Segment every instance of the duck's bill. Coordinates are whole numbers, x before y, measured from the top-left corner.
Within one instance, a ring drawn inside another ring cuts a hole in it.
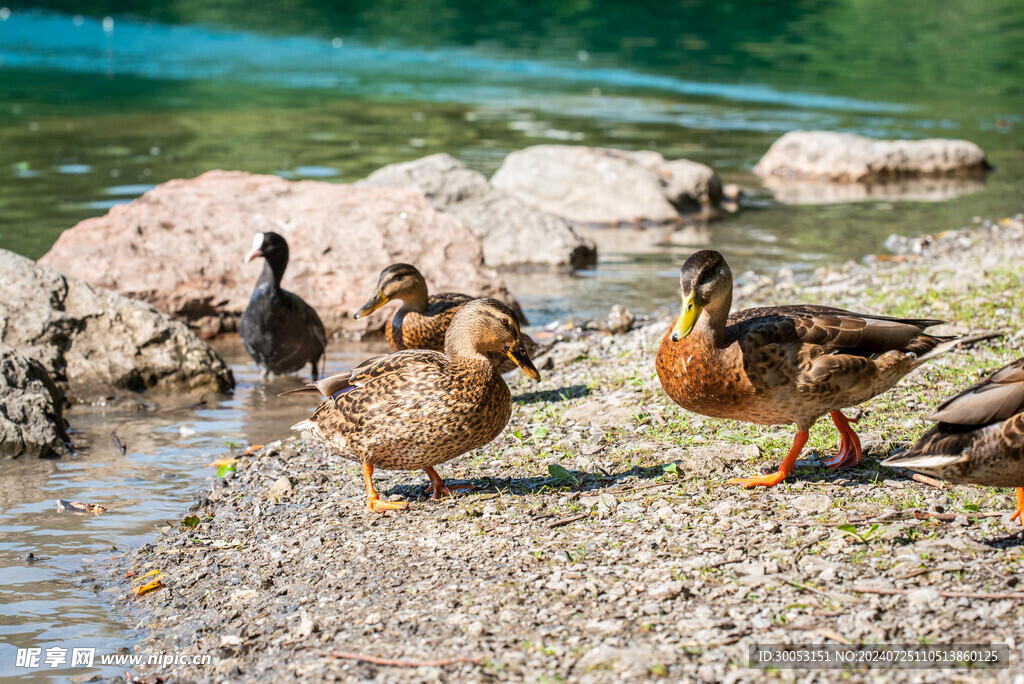
[[[390,300],[379,290],[353,315],[355,319],[369,315],[383,306]]]
[[[522,343],[506,352],[507,356],[528,376],[536,381],[540,381],[540,374],[531,360]]]
[[[248,263],[255,259],[255,258],[263,256],[262,250],[263,242],[263,233],[257,233],[254,237],[252,248],[245,258],[244,263]]]
[[[680,315],[676,321],[671,334],[671,341],[678,341],[686,337],[693,329],[702,311],[702,305],[696,300],[695,293],[691,292],[689,295],[683,295]]]

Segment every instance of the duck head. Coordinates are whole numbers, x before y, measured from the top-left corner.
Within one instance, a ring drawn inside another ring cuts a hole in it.
[[[681,312],[673,328],[670,339],[677,342],[690,334],[705,309],[718,314],[723,312],[726,317],[731,307],[733,281],[731,272],[724,258],[719,252],[712,250],[702,250],[690,256],[680,270],[680,280],[682,299]]]
[[[401,300],[408,308],[422,312],[426,310],[427,302],[427,288],[425,279],[422,275],[414,266],[407,264],[394,264],[381,271],[376,290],[371,297],[354,315],[355,319],[369,315],[392,300]]]
[[[530,378],[540,381],[540,375],[525,349],[519,323],[514,312],[500,301],[489,298],[474,299],[463,305],[454,316],[445,337],[445,354],[455,358],[467,355],[497,353],[507,356]]]

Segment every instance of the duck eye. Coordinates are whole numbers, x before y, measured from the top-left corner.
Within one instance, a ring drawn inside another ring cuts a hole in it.
[[[503,327],[508,328],[509,326],[509,322],[507,318],[504,318],[500,319],[500,322]]]

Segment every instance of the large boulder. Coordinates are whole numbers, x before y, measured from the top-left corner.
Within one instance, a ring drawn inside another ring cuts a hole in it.
[[[0,250],[0,342],[39,362],[58,384],[66,387],[72,396],[86,400],[111,389],[179,391],[227,391],[234,385],[231,372],[221,359],[185,325],[150,306],[70,277],[11,252]]]
[[[602,227],[610,226],[631,227],[679,224],[688,213],[701,213],[712,217],[722,198],[722,183],[711,167],[686,160],[667,161],[654,151],[631,151],[577,146],[538,145],[509,154],[491,180],[492,185],[544,211],[561,216],[574,224]]]
[[[562,268],[583,268],[594,264],[597,258],[594,243],[581,237],[564,219],[533,207],[505,192],[492,187],[484,175],[467,167],[449,154],[435,154],[414,161],[387,165],[356,184],[361,186],[403,188],[423,192],[434,208],[454,217],[466,225],[481,240],[485,264],[497,268],[540,266]]]
[[[866,182],[907,177],[979,175],[988,169],[984,153],[976,144],[967,141],[943,139],[911,140],[876,140],[850,134],[821,131],[792,131],[779,138],[755,166],[753,172],[763,177],[775,176],[788,179],[821,180],[840,182]]]
[[[364,331],[366,320],[352,322],[348,315],[358,309],[372,293],[381,270],[395,261],[416,264],[433,290],[492,296],[513,303],[498,273],[484,265],[480,242],[463,223],[434,209],[421,192],[307,181],[293,182],[274,176],[213,170],[194,179],[165,182],[129,204],[116,206],[106,215],[84,221],[64,232],[41,261],[87,281],[149,302],[165,312],[180,315],[210,334],[230,330],[250,299],[262,263],[242,264],[255,232],[276,231],[289,241],[290,261],[282,285],[313,305],[329,328],[348,327]]]
[[[70,454],[70,440],[62,413],[64,397],[42,365],[37,361],[27,358],[10,347],[0,345],[0,460],[7,458],[66,456]]]

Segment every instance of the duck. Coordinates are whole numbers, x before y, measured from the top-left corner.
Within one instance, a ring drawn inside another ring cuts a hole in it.
[[[260,368],[261,378],[266,379],[270,373],[282,374],[299,371],[307,364],[311,365],[313,381],[319,379],[320,361],[325,355],[326,335],[322,321],[314,309],[299,296],[282,288],[281,281],[288,263],[289,249],[286,240],[276,232],[261,232],[254,236],[251,250],[244,259],[246,264],[258,257],[264,257],[264,266],[249,302],[240,319],[239,330],[244,348]]]
[[[448,292],[429,294],[425,278],[415,266],[404,263],[396,263],[387,267],[380,273],[376,289],[370,298],[354,315],[354,319],[364,318],[392,301],[400,301],[399,306],[385,324],[385,337],[392,351],[411,349],[444,350],[446,333],[456,312],[473,298],[465,294]],[[506,356],[496,355],[492,357],[502,373],[514,371],[516,367]],[[532,358],[539,349],[533,339],[523,334],[524,345]]]
[[[366,317],[393,300],[399,301],[400,305],[385,323],[385,336],[392,351],[412,349],[444,350],[446,332],[457,310],[474,298],[458,293],[440,293],[429,295],[425,279],[418,269],[411,264],[397,263],[389,266],[380,273],[376,289],[371,297],[354,315],[354,319]]]
[[[485,298],[468,301],[457,309],[446,332],[444,351],[409,349],[373,357],[345,373],[335,375],[283,394],[317,393],[326,398],[309,418],[291,428],[310,437],[341,457],[360,462],[366,489],[367,511],[378,512],[408,508],[408,502],[381,501],[371,481],[375,468],[399,470],[425,470],[430,482],[427,493],[434,500],[456,493],[446,486],[434,467],[491,442],[504,429],[511,415],[511,393],[503,377],[490,359],[488,354],[503,354],[534,381],[541,377],[526,351],[517,318],[509,307],[494,299]]]
[[[1017,507],[1011,518],[1024,524],[1024,357],[1000,368],[975,385],[944,401],[926,420],[936,423],[907,451],[892,456],[881,462],[883,466],[905,468],[955,483],[1015,488]]]
[[[801,304],[755,308],[732,312],[733,276],[722,253],[702,249],[689,257],[680,270],[681,312],[662,339],[656,357],[656,371],[665,393],[682,408],[703,415],[765,425],[795,425],[797,430],[792,446],[776,472],[756,477],[731,479],[730,483],[748,487],[772,487],[789,477],[817,419],[828,414],[840,433],[838,454],[824,463],[831,469],[855,467],[863,457],[859,438],[842,410],[866,401],[886,391],[914,369],[958,344],[958,338],[929,335],[923,331],[944,321],[928,319],[908,319],[857,313],[827,306]]]

